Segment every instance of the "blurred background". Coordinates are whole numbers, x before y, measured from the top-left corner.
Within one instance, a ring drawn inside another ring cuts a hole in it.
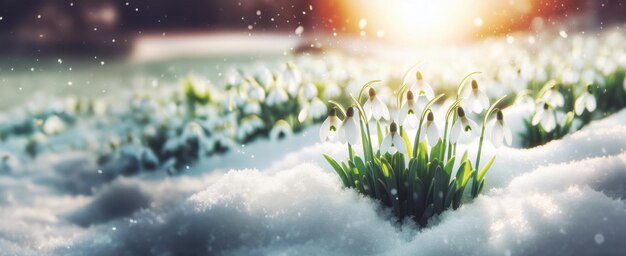
[[[317,53],[332,49],[350,48],[350,43],[378,43],[394,46],[416,48],[438,45],[464,44],[518,32],[532,32],[550,30],[583,33],[621,25],[626,19],[626,7],[622,0],[446,0],[439,1],[413,0],[336,1],[332,0],[193,0],[181,1],[143,0],[116,1],[112,0],[3,0],[0,15],[0,91],[2,98],[0,109],[10,108],[36,93],[96,95],[108,93],[116,89],[178,80],[189,73],[201,73],[208,76],[218,75],[223,67],[261,59],[271,59],[304,52]]]

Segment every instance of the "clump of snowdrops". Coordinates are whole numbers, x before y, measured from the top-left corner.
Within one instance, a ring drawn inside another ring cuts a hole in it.
[[[550,141],[560,139],[569,133],[579,129],[591,121],[605,116],[621,109],[626,105],[626,80],[622,83],[610,76],[609,82],[601,86],[594,84],[587,84],[583,86],[570,85],[566,86],[553,80],[548,81],[536,94],[534,100],[530,91],[525,91],[519,94],[517,100],[519,102],[526,101],[527,104],[534,105],[534,112],[529,120],[524,120],[525,130],[521,135],[524,148],[542,145]]]
[[[464,78],[458,87],[455,100],[446,111],[443,124],[436,123],[432,106],[445,95],[435,95],[431,87],[424,79],[418,70],[413,83],[402,85],[397,92],[396,109],[390,110],[377,95],[373,85],[376,81],[365,83],[357,97],[351,96],[353,102],[346,108],[331,100],[332,107],[328,117],[321,126],[320,137],[322,141],[339,141],[347,144],[348,159],[341,163],[324,153],[325,158],[339,176],[344,186],[353,189],[366,196],[373,198],[391,209],[399,219],[410,218],[422,225],[426,225],[429,218],[446,210],[459,208],[464,200],[464,193],[476,198],[485,187],[485,176],[496,157],[491,157],[482,167],[480,162],[485,134],[485,127],[494,113],[496,118],[492,128],[491,141],[495,146],[499,146],[504,142],[510,145],[512,138],[510,129],[505,125],[502,111],[496,107],[503,97],[490,104],[486,95],[480,90],[476,81],[472,80],[471,87],[463,91],[465,83],[473,73]],[[459,155],[456,149],[457,144],[470,142],[478,136],[479,142],[475,159],[468,159],[468,150]],[[484,114],[480,125],[469,118],[469,112]],[[358,144],[362,149],[361,154],[354,149]]]

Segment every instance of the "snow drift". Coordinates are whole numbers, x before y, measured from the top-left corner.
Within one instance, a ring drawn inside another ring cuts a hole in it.
[[[90,167],[89,160],[78,160],[80,156],[66,155],[38,161],[35,166],[11,176],[0,176],[0,246],[6,255],[144,255],[215,254],[238,255],[263,254],[402,255],[411,254],[434,255],[465,254],[480,255],[591,254],[621,254],[626,253],[620,239],[626,235],[626,207],[623,199],[626,195],[625,111],[603,120],[593,123],[587,128],[541,147],[527,150],[485,148],[485,155],[496,155],[497,161],[488,175],[488,187],[485,194],[455,211],[449,211],[432,219],[427,228],[419,230],[409,221],[398,223],[387,210],[379,207],[377,203],[350,190],[342,189],[338,178],[323,161],[319,154],[327,151],[340,158],[345,150],[337,144],[318,143],[290,153],[271,163],[265,158],[260,165],[269,168],[207,172],[194,171],[191,175],[164,179],[156,174],[147,174],[129,178],[120,178],[105,182],[98,178],[84,179],[82,173],[99,173]],[[93,185],[62,189],[68,181],[78,185],[82,180]],[[305,135],[301,140],[311,142]]]

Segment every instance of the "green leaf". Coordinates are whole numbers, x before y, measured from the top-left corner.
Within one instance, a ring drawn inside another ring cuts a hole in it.
[[[383,137],[383,133],[381,128],[380,123],[379,121],[376,121],[377,135],[378,143],[379,147],[382,143]]]
[[[350,187],[355,187],[355,185],[352,173],[352,169],[345,164],[345,162],[343,162],[342,161],[341,166],[346,176],[349,186]]]
[[[446,195],[445,193],[444,205],[444,209],[448,209],[451,205],[456,191],[457,190],[457,186],[455,180],[453,179],[451,183],[450,182]]]
[[[448,161],[444,168],[444,169],[449,176],[450,176],[454,167],[455,156],[452,156]]]
[[[491,166],[494,162],[495,161],[495,157],[494,155],[480,171],[478,174],[477,180],[479,181],[483,180],[484,177],[487,172]]]
[[[470,178],[472,174],[472,170],[471,165],[469,161],[466,160],[461,163],[461,165],[458,170],[456,176],[457,187],[465,187]]]
[[[409,139],[407,134],[405,130],[403,128],[402,133],[402,139],[404,140],[406,148],[407,154],[408,156],[412,156],[412,147]]]
[[[350,184],[345,173],[342,168],[333,158],[326,154],[323,154],[324,157],[329,163],[337,173],[340,177],[345,187],[349,187],[349,183]]]
[[[432,147],[431,150],[430,156],[431,158],[438,157],[441,155],[442,147],[442,141],[440,140],[439,139],[435,146]]]

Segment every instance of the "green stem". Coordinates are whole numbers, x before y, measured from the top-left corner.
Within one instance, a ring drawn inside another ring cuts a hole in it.
[[[477,155],[475,166],[476,173],[475,171],[474,174],[475,176],[477,171],[478,171],[482,149],[482,144],[483,146],[485,128],[489,117],[496,109],[497,111],[496,105],[506,97],[506,95],[498,99],[490,106],[485,115],[483,119],[480,137],[479,141],[479,145]]]
[[[463,88],[464,88],[465,83],[471,76],[483,73],[481,72],[475,71],[477,72],[472,72],[465,76],[461,81],[457,87],[457,94],[456,99],[459,99]]]
[[[422,125],[428,109],[429,111],[431,106],[431,105],[445,95],[446,94],[441,94],[435,97],[427,103],[422,111],[418,128],[418,130],[414,139],[413,152],[413,158],[417,157],[417,153],[419,141],[419,139],[421,132]]]
[[[450,117],[454,112],[460,101],[458,98],[455,102],[453,102],[447,111],[445,117],[444,115],[445,120],[444,129],[444,134],[442,142],[441,158],[443,162],[443,160],[446,155],[446,151],[448,140],[448,126]],[[451,154],[448,154],[448,160],[451,156]]]

